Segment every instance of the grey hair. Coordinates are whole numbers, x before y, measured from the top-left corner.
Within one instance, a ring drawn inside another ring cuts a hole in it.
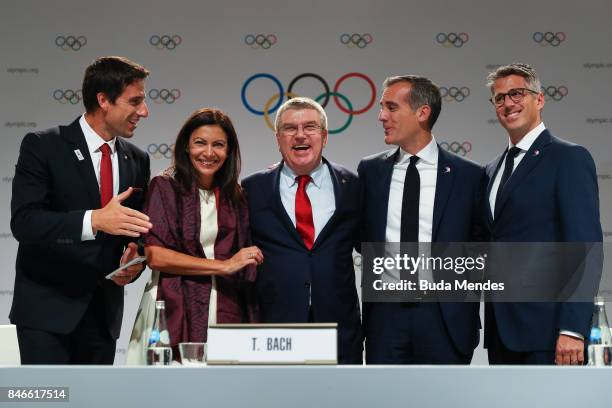
[[[291,109],[295,110],[308,109],[316,110],[319,114],[320,120],[320,125],[323,130],[327,130],[327,117],[325,112],[323,108],[319,103],[312,99],[307,97],[294,97],[285,102],[278,110],[276,114],[274,128],[277,133],[281,123],[281,118],[284,112]]]
[[[495,82],[499,79],[512,75],[518,75],[525,79],[528,87],[532,90],[539,93],[541,92],[541,83],[537,73],[534,68],[527,64],[521,63],[511,63],[511,64],[499,67],[494,71],[490,72],[487,77],[486,87],[489,87],[492,93]]]

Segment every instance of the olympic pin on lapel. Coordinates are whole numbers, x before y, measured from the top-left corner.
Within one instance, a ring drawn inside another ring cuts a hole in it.
[[[533,157],[535,157],[539,155],[540,153],[540,151],[539,150],[535,150],[533,153]]]
[[[78,160],[80,161],[84,160],[84,157],[81,152],[80,149],[76,149],[75,151],[74,149],[74,152]]]
[[[446,174],[451,172],[451,168],[448,166],[447,165],[444,169],[444,173]]]

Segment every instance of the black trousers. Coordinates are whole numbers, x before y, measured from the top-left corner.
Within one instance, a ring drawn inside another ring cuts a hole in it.
[[[439,304],[434,302],[423,302],[421,303],[377,303],[369,305],[368,313],[366,319],[366,364],[470,364],[473,354],[463,354],[455,347],[446,327]]]
[[[116,340],[111,337],[107,328],[102,290],[100,287],[94,294],[86,312],[77,326],[71,333],[65,334],[55,333],[43,330],[21,326],[17,325],[17,334],[20,351],[21,362],[23,365],[36,364],[52,365],[57,364],[85,364],[112,365],[114,361],[116,345]]]

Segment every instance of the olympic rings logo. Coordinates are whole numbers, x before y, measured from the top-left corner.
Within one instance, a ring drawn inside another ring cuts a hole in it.
[[[53,98],[57,101],[63,104],[69,103],[75,105],[79,103],[82,99],[82,94],[81,90],[77,90],[65,89],[67,90],[56,89],[53,93]]]
[[[87,44],[87,38],[82,35],[76,37],[72,35],[66,36],[57,36],[55,40],[55,45],[59,47],[63,50],[66,51],[70,50],[77,51]]]
[[[565,86],[561,86],[557,87],[553,86],[549,86],[545,87],[543,85],[542,90],[547,100],[553,99],[555,101],[559,101],[565,97],[568,93],[568,88]]]
[[[441,97],[450,102],[450,101],[455,100],[453,101],[461,102],[470,95],[470,89],[466,87],[457,87],[453,86],[449,88],[445,87],[440,87]]]
[[[364,48],[371,43],[373,39],[372,35],[368,33],[360,34],[356,33],[350,34],[345,33],[340,36],[340,42],[350,48],[358,47],[359,48]]]
[[[454,141],[449,143],[447,142],[441,142],[440,147],[447,151],[463,156],[467,155],[472,149],[472,144],[467,141],[461,142]]]
[[[350,72],[338,78],[331,92],[329,85],[326,80],[319,75],[314,73],[302,73],[291,80],[286,91],[278,78],[271,74],[267,73],[261,73],[255,74],[248,78],[244,83],[241,90],[241,96],[242,102],[246,109],[255,115],[263,116],[266,124],[270,129],[275,130],[269,116],[280,107],[285,97],[290,98],[299,96],[292,91],[297,82],[304,78],[312,78],[320,82],[323,87],[323,92],[314,99],[324,108],[327,106],[331,96],[339,109],[348,115],[347,121],[341,126],[335,129],[328,130],[328,134],[337,134],[347,129],[353,120],[353,116],[362,114],[366,112],[374,105],[377,93],[375,84],[369,77],[364,74],[356,72]],[[343,82],[350,78],[359,78],[364,80],[370,89],[371,93],[369,102],[363,108],[355,109],[352,104],[346,96],[340,92],[340,88]],[[252,107],[247,98],[247,90],[250,84],[258,79],[267,79],[273,82],[276,87],[278,92],[272,94],[264,105],[263,110],[258,110]]]
[[[566,38],[566,34],[563,32],[558,32],[554,33],[549,31],[544,33],[540,32],[534,32],[532,37],[535,42],[542,46],[546,46],[550,45],[554,47],[558,46],[563,42],[564,42]]]
[[[172,50],[174,49],[182,43],[182,37],[178,35],[152,35],[149,39],[149,44],[161,50],[163,49]]]
[[[173,157],[174,148],[174,144],[169,145],[164,143],[160,144],[149,144],[147,148],[147,152],[152,156],[157,159],[163,159],[161,158],[170,159]]]
[[[258,49],[260,48],[264,49],[268,49],[277,43],[277,39],[276,35],[272,34],[266,34],[268,35],[260,34],[247,34],[244,39],[245,44],[249,46],[254,49]]]
[[[176,100],[180,98],[181,94],[180,90],[176,89],[169,90],[164,88],[162,89],[153,89],[149,90],[148,95],[155,103],[160,104],[164,103],[169,104],[173,104]]]
[[[459,48],[469,41],[469,35],[464,32],[458,34],[453,32],[449,33],[441,33],[441,32],[436,35],[436,41],[440,44],[446,48],[450,48],[452,46]]]

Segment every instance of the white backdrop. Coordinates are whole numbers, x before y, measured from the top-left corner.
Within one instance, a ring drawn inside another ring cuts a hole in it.
[[[20,141],[27,132],[70,122],[84,111],[79,92],[85,67],[100,55],[123,55],[146,66],[152,73],[148,81],[150,117],[142,122],[132,142],[151,153],[153,175],[169,165],[165,152],[188,114],[201,106],[216,106],[228,111],[238,131],[246,175],[279,160],[279,152],[263,117],[248,110],[263,111],[267,103],[273,110],[280,86],[286,93],[293,79],[303,74],[316,74],[351,103],[356,114],[347,128],[330,136],[325,156],[354,170],[361,157],[386,149],[377,117],[381,83],[387,75],[410,73],[428,76],[448,92],[434,133],[438,141],[482,164],[492,160],[506,145],[505,131],[498,125],[484,84],[487,73],[499,65],[519,60],[534,65],[549,93],[544,111],[544,122],[554,134],[588,147],[596,161],[599,179],[602,223],[606,242],[612,239],[612,162],[610,158],[612,121],[612,28],[609,23],[612,5],[608,0],[513,1],[469,0],[458,2],[441,1],[358,0],[295,2],[269,0],[209,2],[192,0],[158,1],[24,1],[3,3],[0,15],[0,126],[2,130],[0,145],[0,260],[0,324],[7,323],[12,296],[17,244],[9,230],[11,184]],[[148,274],[126,289],[126,314],[116,364],[121,364],[142,288]],[[299,77],[291,91],[314,98],[325,92],[323,82],[312,76]],[[349,119],[344,102],[330,98],[327,109],[331,129],[339,129]],[[479,348],[474,363],[487,363],[484,354]],[[245,88],[245,83],[255,74],[268,74],[252,80]]]

